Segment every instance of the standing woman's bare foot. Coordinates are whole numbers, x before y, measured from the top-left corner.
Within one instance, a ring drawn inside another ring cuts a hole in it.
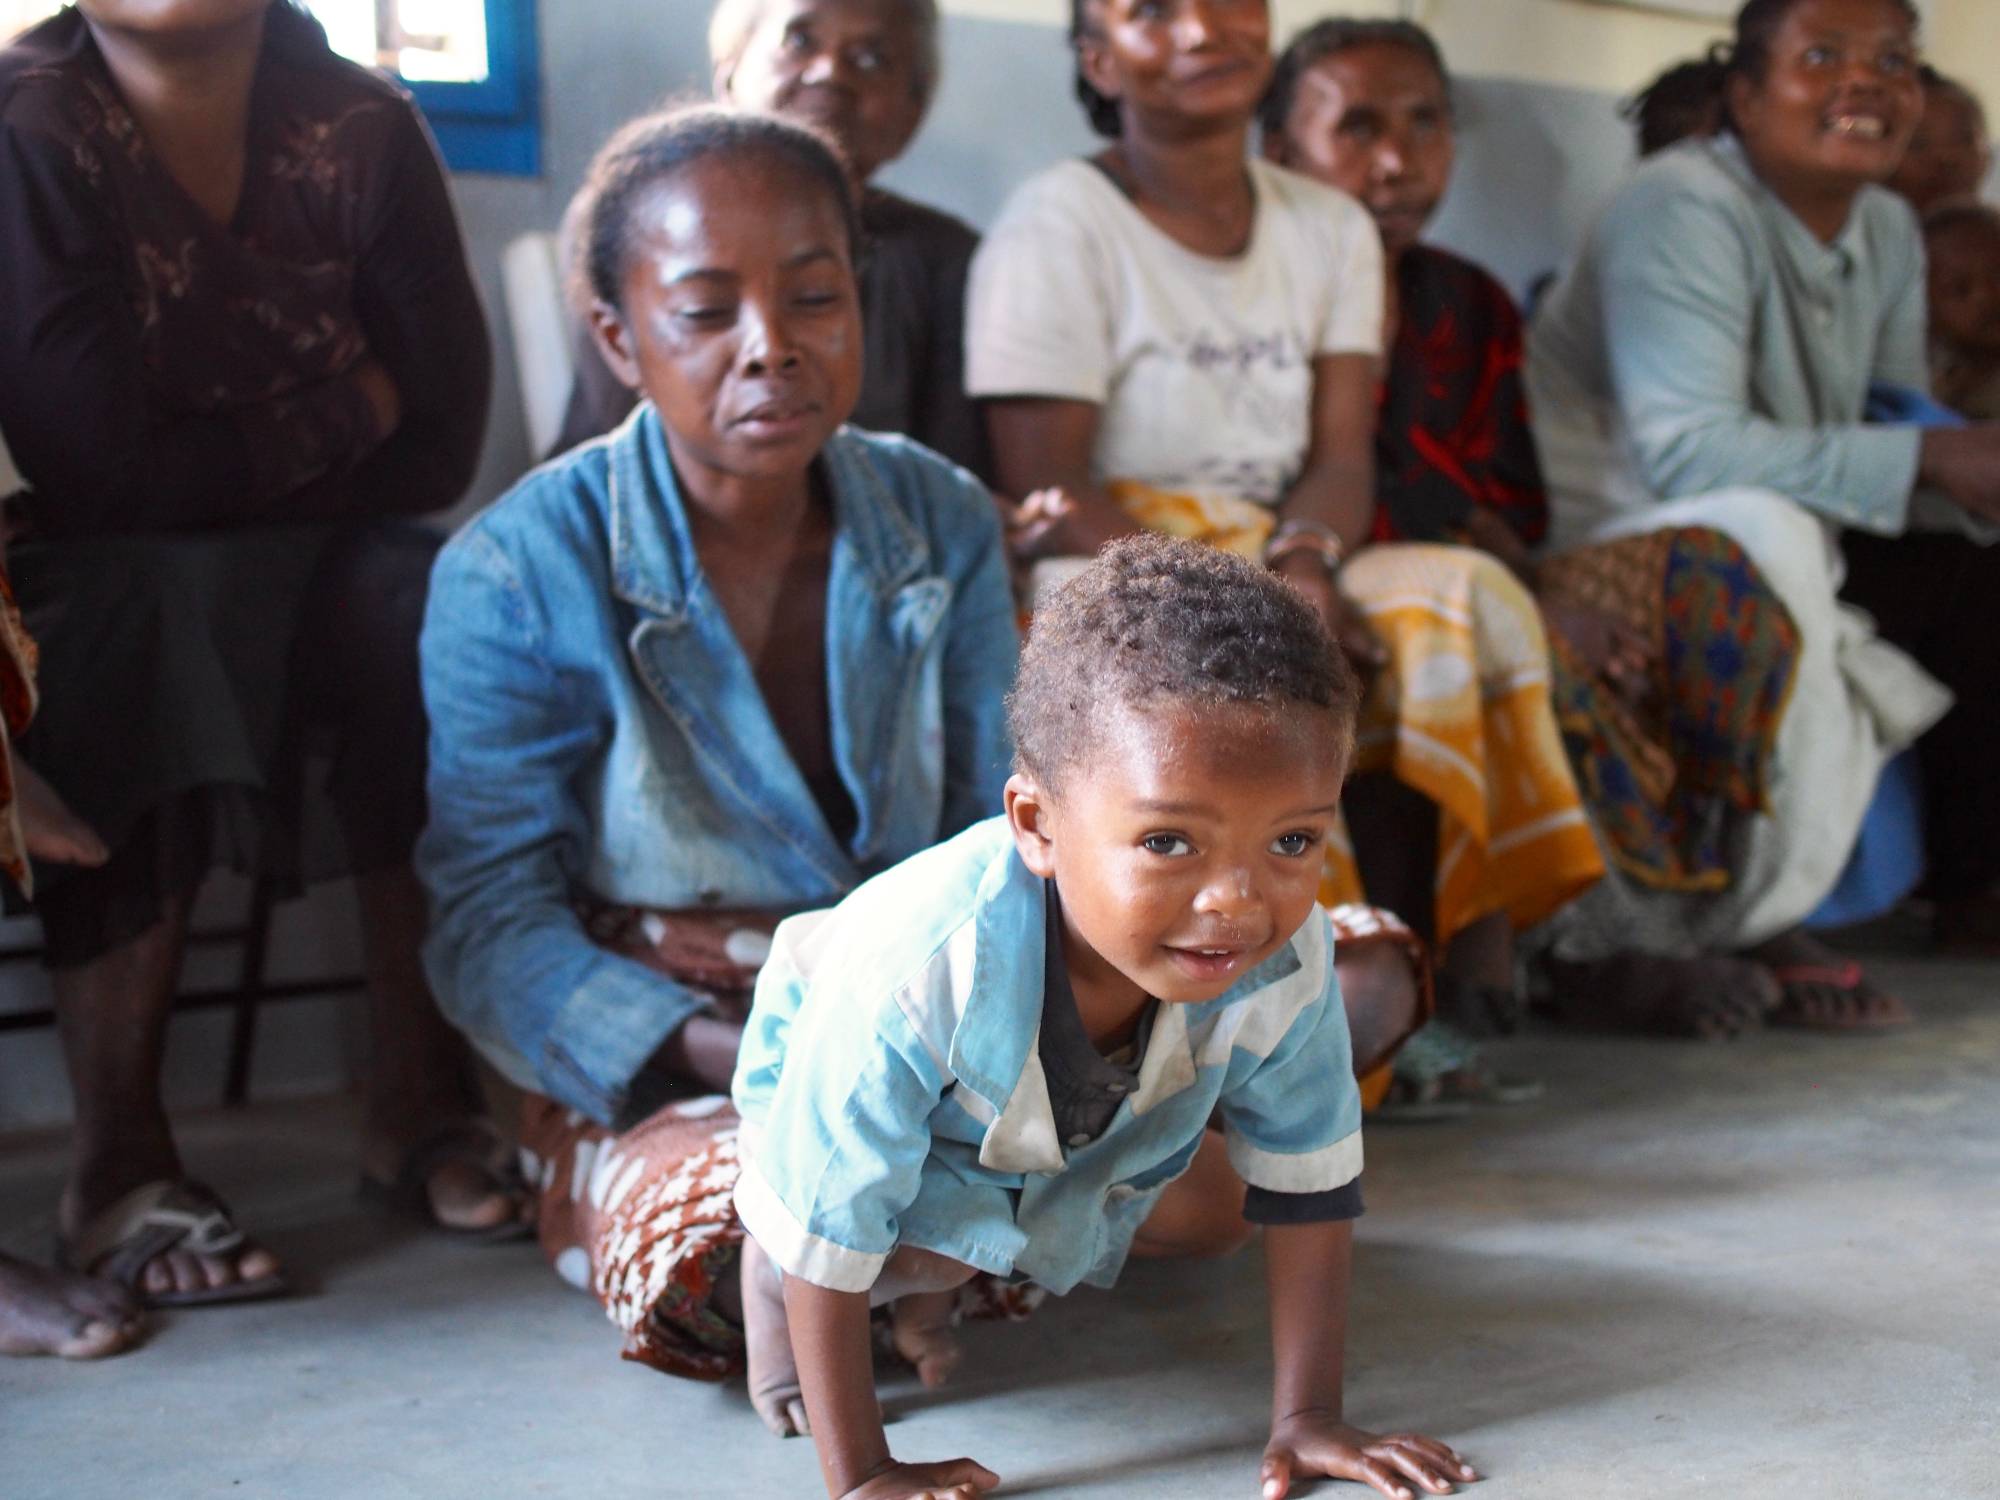
[[[144,1330],[140,1310],[125,1289],[111,1282],[69,1273],[48,1271],[0,1254],[0,1354],[15,1356],[51,1355],[68,1359],[93,1359],[119,1353],[136,1343]]]
[[[59,796],[29,765],[16,757],[12,765],[17,809],[27,853],[35,860],[87,867],[99,867],[108,860],[110,851],[93,828],[76,815]]]
[[[810,1431],[795,1358],[790,1341],[781,1274],[752,1237],[745,1236],[739,1260],[740,1291],[745,1333],[748,1389],[753,1406],[767,1427],[778,1437],[807,1436]]]

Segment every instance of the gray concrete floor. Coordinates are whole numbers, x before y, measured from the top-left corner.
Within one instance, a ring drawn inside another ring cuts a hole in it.
[[[1548,1079],[1546,1101],[1449,1125],[1374,1129],[1354,1300],[1349,1409],[1358,1422],[1418,1427],[1451,1440],[1489,1474],[1480,1497],[2000,1496],[2000,966],[1890,960],[1878,966],[1924,1013],[1919,1029],[1874,1041],[1771,1034],[1722,1048],[1535,1033],[1508,1044],[1508,1065]],[[93,1497],[726,1497],[817,1493],[810,1449],[766,1437],[737,1389],[681,1384],[617,1359],[614,1330],[523,1247],[465,1249],[383,1225],[352,1202],[347,1107],[323,1102],[190,1119],[187,1154],[314,1286],[288,1303],[162,1316],[148,1348],[100,1366],[0,1361],[0,1498]],[[1009,1496],[1254,1497],[1268,1367],[1255,1252],[1216,1265],[1138,1266],[1115,1294],[1077,1293],[1023,1326],[971,1328],[966,1378],[937,1397],[891,1380],[892,1442],[912,1457],[973,1453],[1004,1474]],[[45,1255],[62,1142],[43,1136],[0,1146],[0,1244]]]

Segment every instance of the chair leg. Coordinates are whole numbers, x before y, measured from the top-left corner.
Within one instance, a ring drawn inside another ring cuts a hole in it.
[[[238,982],[233,1007],[233,1017],[223,1102],[226,1107],[238,1107],[246,1102],[256,1036],[258,1006],[263,998],[265,969],[267,964],[274,899],[270,883],[260,876],[253,885],[250,909],[245,925]]]

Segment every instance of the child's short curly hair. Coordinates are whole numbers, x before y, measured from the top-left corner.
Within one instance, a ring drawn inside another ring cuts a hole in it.
[[[1086,756],[1111,710],[1162,703],[1251,705],[1324,714],[1331,752],[1345,763],[1360,697],[1356,676],[1304,597],[1263,567],[1212,547],[1144,532],[1107,544],[1090,566],[1039,605],[1007,706],[1019,768],[1050,785]]]

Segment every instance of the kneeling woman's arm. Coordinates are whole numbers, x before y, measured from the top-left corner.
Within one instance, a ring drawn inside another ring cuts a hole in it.
[[[593,829],[577,789],[612,734],[610,709],[588,674],[558,665],[537,591],[489,534],[474,528],[448,546],[434,572],[422,643],[423,688],[431,722],[430,821],[419,847],[419,865],[434,905],[425,962],[441,1007],[512,1077],[603,1123],[631,1113],[633,1084],[666,1044],[710,1009],[706,998],[643,962],[597,945],[586,930],[572,900],[590,865]]]

